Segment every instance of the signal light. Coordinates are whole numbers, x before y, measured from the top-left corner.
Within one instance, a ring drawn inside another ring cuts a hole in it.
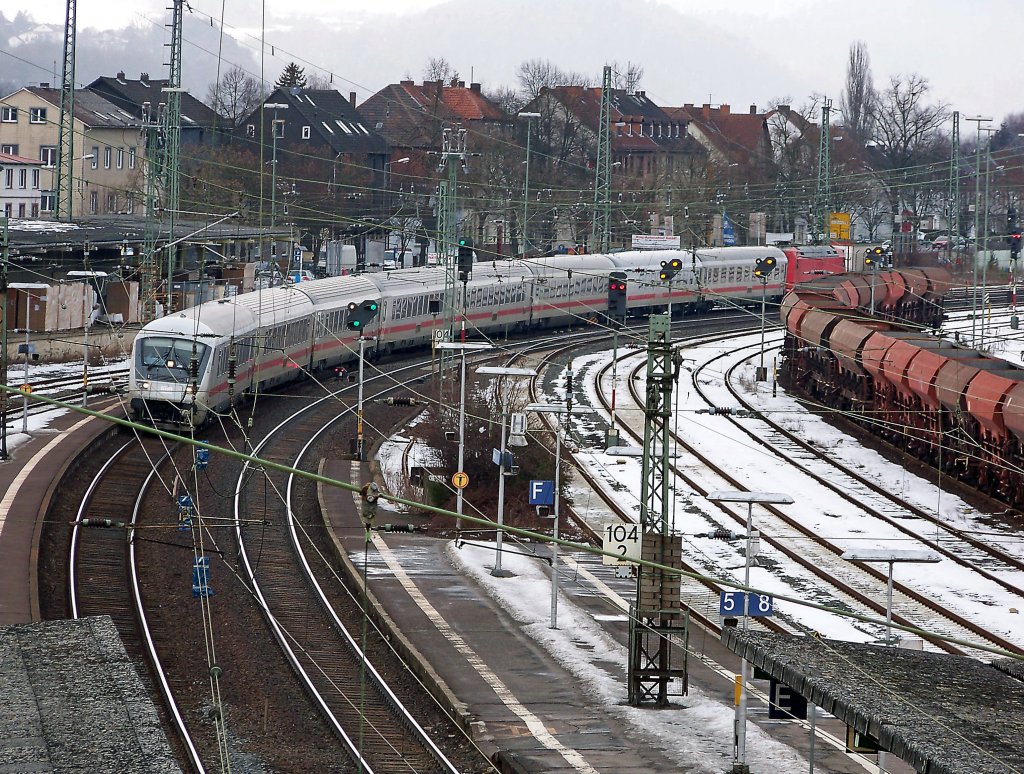
[[[754,276],[764,279],[777,267],[777,259],[772,256],[768,256],[757,261],[753,272]]]
[[[627,309],[627,284],[625,272],[614,272],[609,276],[608,293],[608,297],[609,311],[610,315],[620,318],[626,317]]]
[[[683,265],[681,259],[675,258],[668,261],[661,261],[661,270],[658,277],[663,281],[671,281],[682,268]]]
[[[471,238],[463,237],[458,240],[457,263],[461,281],[468,281],[472,272],[473,260],[474,256],[473,251],[473,242]]]
[[[379,312],[379,301],[375,300],[366,300],[361,303],[354,302],[348,303],[348,312],[346,320],[346,325],[349,330],[362,331],[368,323],[376,317]]]

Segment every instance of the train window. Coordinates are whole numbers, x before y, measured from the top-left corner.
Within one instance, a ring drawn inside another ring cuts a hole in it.
[[[193,355],[193,347],[202,372],[211,349],[206,344],[185,339],[151,336],[142,338],[136,349],[136,369],[139,376],[150,380],[179,382],[187,380],[190,365]]]

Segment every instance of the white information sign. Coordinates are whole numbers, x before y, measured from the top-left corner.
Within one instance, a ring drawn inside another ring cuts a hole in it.
[[[615,554],[615,557],[602,555],[602,564],[613,565],[626,564],[640,560],[641,555],[641,534],[639,526],[635,524],[614,523],[606,525],[603,531],[603,538],[602,547],[603,551]]]
[[[669,236],[638,234],[632,235],[632,248],[640,250],[657,250],[680,249],[681,239],[679,236]]]

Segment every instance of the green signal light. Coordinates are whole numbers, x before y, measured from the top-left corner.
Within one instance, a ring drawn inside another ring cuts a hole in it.
[[[360,327],[361,325],[361,321],[359,320],[353,320],[351,324],[355,327]]]

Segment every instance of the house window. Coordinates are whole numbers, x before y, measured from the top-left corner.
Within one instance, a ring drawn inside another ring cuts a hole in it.
[[[9,123],[16,123],[18,119],[18,110],[16,107],[6,106],[2,106],[0,109],[0,122]]]
[[[4,206],[5,217],[9,219],[13,216],[13,207],[11,203],[6,203]]]
[[[29,109],[29,123],[38,124],[46,123],[47,112],[45,108],[34,107]]]
[[[111,213],[116,212],[117,209],[116,204],[116,193],[108,193],[106,199],[106,212]]]
[[[128,169],[135,169],[136,155],[136,147],[132,145],[129,149],[128,160]]]
[[[116,154],[116,169],[123,169],[124,159],[124,149],[118,146]]]
[[[51,212],[55,210],[56,193],[52,191],[45,191],[41,193],[40,200],[40,209],[44,212]]]
[[[301,133],[302,139],[306,140],[310,139],[311,135],[311,126],[303,126]]]
[[[284,138],[284,119],[277,119],[272,121],[272,136],[276,138]]]
[[[37,168],[32,168],[32,189],[38,190],[40,186],[40,170]]]
[[[249,137],[255,137],[255,128],[254,124],[248,124],[246,128],[246,135]]]
[[[99,147],[93,145],[91,155],[91,169],[97,169],[99,161]]]
[[[98,192],[93,189],[90,193],[90,214],[96,214],[98,210]]]
[[[57,161],[58,148],[55,146],[40,146],[40,159],[46,167],[53,167],[56,165]]]
[[[31,217],[36,218],[39,216],[39,202],[33,202],[31,206]]]
[[[126,193],[126,214],[134,214],[135,205],[134,200],[134,193]]]
[[[6,168],[5,171],[5,188],[9,189],[13,188],[13,168]]]
[[[110,169],[111,165],[112,153],[112,148],[109,146],[104,146],[104,169]]]
[[[26,203],[18,203],[18,218],[25,218],[26,214]]]
[[[27,169],[23,168],[18,170],[19,174],[19,188],[23,189],[27,187]]]
[[[0,153],[12,155],[18,155],[19,146],[16,144],[2,144],[0,147]]]

